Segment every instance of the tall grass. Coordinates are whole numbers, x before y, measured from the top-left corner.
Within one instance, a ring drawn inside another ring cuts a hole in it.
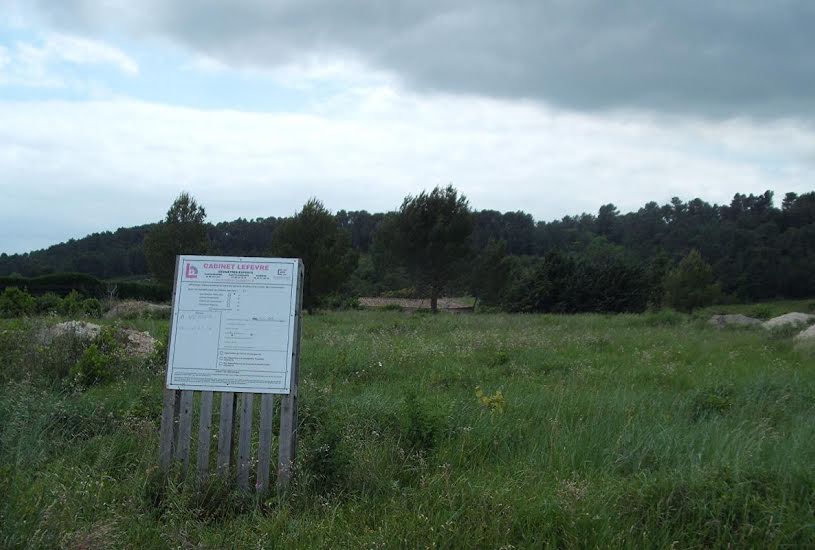
[[[41,371],[49,353],[19,336],[32,328],[18,325],[1,334],[4,384],[0,396],[0,547],[121,547],[144,546],[385,548],[400,547],[476,548],[595,547],[806,547],[815,545],[815,360],[785,339],[761,330],[714,330],[695,319],[680,314],[547,316],[517,315],[430,316],[391,312],[347,312],[307,316],[303,343],[298,474],[292,492],[284,498],[242,496],[216,480],[200,486],[173,478],[165,483],[155,473],[161,374],[135,365],[111,383],[77,391],[44,376],[24,375]],[[166,324],[152,321],[143,328],[166,332]]]

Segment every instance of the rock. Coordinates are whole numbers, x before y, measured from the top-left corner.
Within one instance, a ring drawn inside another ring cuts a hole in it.
[[[767,329],[774,329],[792,326],[805,325],[815,320],[815,315],[796,312],[791,312],[771,319],[763,323],[763,327]]]
[[[142,356],[150,355],[154,349],[156,341],[149,333],[132,329],[124,329],[123,331],[126,336],[128,341],[126,346],[128,351],[134,354]]]
[[[100,334],[101,328],[99,325],[82,321],[71,320],[45,328],[39,335],[41,343],[49,344],[56,338],[68,335],[72,335],[78,338],[89,340],[93,340]]]
[[[761,320],[753,318],[740,314],[727,314],[725,315],[713,315],[708,322],[708,324],[720,328],[726,326],[752,326],[761,325]]]
[[[813,325],[808,328],[797,335],[794,339],[798,342],[806,342],[815,343],[815,325]]]
[[[171,310],[171,306],[163,304],[155,304],[147,302],[134,300],[125,300],[118,303],[104,314],[105,319],[128,318],[151,317],[165,317],[169,318]]]

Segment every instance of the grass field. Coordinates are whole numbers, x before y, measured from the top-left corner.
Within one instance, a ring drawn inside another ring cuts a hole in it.
[[[125,361],[113,382],[84,389],[73,386],[65,375],[73,343],[59,349],[38,347],[31,335],[37,321],[7,321],[0,325],[0,496],[0,547],[416,548],[664,547],[815,547],[815,353],[794,346],[790,334],[745,329],[714,330],[701,320],[669,312],[614,316],[432,315],[394,312],[347,312],[307,316],[303,343],[298,478],[285,498],[242,496],[216,480],[200,486],[175,479],[163,484],[156,470],[162,375],[156,361]],[[166,321],[130,321],[154,333],[166,333]]]

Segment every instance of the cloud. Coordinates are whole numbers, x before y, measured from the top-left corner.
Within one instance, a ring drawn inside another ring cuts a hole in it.
[[[66,85],[66,78],[62,70],[66,64],[84,66],[110,66],[124,74],[135,77],[139,72],[139,66],[135,60],[120,50],[103,42],[61,33],[48,33],[36,41],[17,41],[8,47],[0,47],[0,84],[33,87],[62,87]]]
[[[36,1],[34,12],[54,24],[88,33],[121,29],[140,36],[158,36],[184,45],[197,54],[231,67],[274,67],[295,64],[312,55],[357,60],[374,69],[393,73],[414,90],[533,100],[580,110],[633,109],[711,117],[812,117],[815,82],[815,4],[807,0],[743,0],[738,2],[695,0],[661,2],[588,0],[407,0],[384,2],[377,0],[293,0],[274,2],[247,0],[108,1],[102,4],[88,0]]]
[[[332,98],[309,114],[265,113],[194,109],[130,100],[0,102],[0,226],[5,252],[21,251],[85,234],[158,220],[181,189],[190,190],[206,208],[212,221],[293,214],[311,195],[322,199],[329,209],[395,210],[405,195],[452,182],[477,209],[524,210],[545,221],[596,209],[612,201],[625,212],[652,200],[666,202],[673,196],[727,203],[736,192],[759,193],[771,188],[778,193],[810,191],[815,173],[815,133],[808,127],[789,122],[716,121],[607,114],[600,116],[556,110],[530,102],[409,93],[376,81]],[[24,227],[37,227],[37,240],[32,237]]]

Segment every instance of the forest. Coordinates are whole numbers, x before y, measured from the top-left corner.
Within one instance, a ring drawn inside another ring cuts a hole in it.
[[[681,262],[691,258],[701,270],[692,284],[710,287],[706,301],[738,302],[815,296],[815,193],[786,193],[778,206],[771,191],[758,195],[735,194],[730,204],[716,205],[697,198],[686,202],[676,197],[666,204],[650,202],[633,212],[621,213],[613,203],[602,206],[596,214],[583,213],[553,221],[538,221],[526,212],[471,211],[465,197],[451,187],[406,198],[400,209],[386,213],[341,210],[333,214],[314,198],[295,217],[244,219],[215,223],[207,223],[204,209],[186,194],[197,214],[172,209],[162,222],[94,234],[24,254],[0,254],[0,275],[9,287],[9,277],[38,277],[75,272],[115,283],[162,281],[149,262],[149,236],[174,225],[192,224],[194,237],[164,235],[167,240],[196,243],[182,252],[233,256],[306,255],[315,242],[323,242],[306,263],[315,273],[312,305],[333,306],[358,296],[472,295],[485,305],[512,311],[636,311],[663,305]],[[410,244],[430,235],[419,250],[410,250]],[[325,261],[335,264],[331,273],[320,272]],[[458,223],[455,235],[449,228]]]

